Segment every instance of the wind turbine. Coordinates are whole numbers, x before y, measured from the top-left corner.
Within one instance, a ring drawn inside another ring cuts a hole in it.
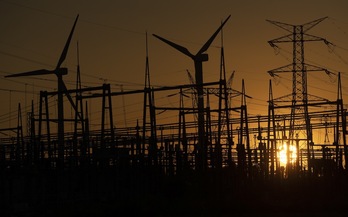
[[[58,89],[58,133],[58,166],[63,167],[64,163],[64,113],[63,98],[63,94],[65,93],[73,108],[76,110],[76,106],[70,94],[68,93],[67,88],[63,80],[63,75],[68,74],[68,69],[64,67],[61,67],[61,65],[65,60],[74,31],[79,15],[77,15],[71,31],[65,45],[56,67],[54,70],[43,69],[26,72],[14,74],[6,76],[4,76],[8,78],[13,77],[38,76],[51,74],[55,74],[57,77],[58,85],[57,89]]]
[[[202,69],[203,62],[208,61],[208,54],[203,53],[208,49],[215,38],[221,30],[230,17],[230,14],[226,19],[195,55],[193,54],[186,48],[161,37],[155,34],[152,35],[171,46],[192,59],[194,61],[196,86],[198,97],[198,152],[197,157],[198,157],[197,161],[198,165],[196,165],[197,169],[206,169],[207,165],[206,157],[207,153],[205,138],[204,119],[204,109],[203,86],[203,67]]]

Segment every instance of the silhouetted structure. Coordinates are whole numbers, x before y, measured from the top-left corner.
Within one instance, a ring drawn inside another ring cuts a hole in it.
[[[110,84],[105,83],[101,86],[82,88],[78,63],[76,89],[68,91],[62,78],[68,70],[60,67],[66,56],[78,17],[74,24],[55,70],[41,70],[11,75],[7,77],[55,74],[58,78],[58,91],[41,91],[38,111],[34,110],[33,102],[29,118],[29,134],[24,137],[20,104],[18,108],[17,127],[0,129],[1,133],[16,131],[16,136],[0,138],[0,203],[5,215],[18,214],[22,211],[41,215],[86,214],[94,207],[98,214],[108,215],[125,212],[130,215],[153,214],[193,214],[211,215],[245,211],[252,207],[261,212],[273,211],[282,212],[290,203],[295,205],[294,210],[299,212],[312,210],[333,192],[334,196],[327,204],[335,211],[345,211],[347,200],[346,172],[348,156],[346,142],[346,110],[343,105],[341,79],[338,73],[337,98],[334,102],[316,97],[314,102],[308,98],[306,72],[323,69],[304,63],[304,41],[322,39],[304,33],[324,19],[320,19],[303,25],[296,26],[270,21],[292,34],[268,42],[274,47],[276,43],[292,41],[294,50],[293,63],[268,72],[273,76],[281,72],[293,72],[293,93],[275,99],[271,80],[269,84],[268,115],[248,116],[246,87],[243,79],[241,91],[233,90],[230,85],[234,74],[226,81],[223,42],[221,48],[220,76],[218,81],[203,83],[202,63],[208,60],[207,50],[230,17],[225,20],[195,56],[187,49],[156,35],[161,40],[193,59],[195,66],[195,79],[188,73],[191,83],[174,86],[151,87],[146,33],[146,55],[144,88],[140,90],[112,92]],[[132,94],[143,94],[143,120],[132,127],[117,128],[114,124],[112,97]],[[90,130],[87,99],[101,98],[100,129]],[[178,90],[179,107],[160,107],[155,105],[155,92]],[[333,144],[314,144],[312,137],[314,130],[334,129],[335,134]],[[175,110],[178,114],[178,121],[164,124],[157,124],[156,111]],[[58,118],[51,117],[48,104],[50,96],[58,95]],[[63,95],[67,96],[74,110],[74,119],[64,118]],[[332,110],[310,112],[308,107],[331,104]],[[190,106],[185,105],[183,98],[190,94],[198,101]],[[280,147],[286,147],[286,162],[281,162]],[[69,122],[74,124],[72,132],[65,131],[64,124]],[[306,137],[301,138],[296,131],[302,129],[305,122]],[[240,96],[240,106],[232,107],[231,101]],[[276,110],[290,109],[289,113],[278,116]],[[209,103],[214,96],[218,98],[217,108]],[[51,122],[58,123],[57,133],[51,129]],[[331,118],[337,121],[322,123],[322,117]],[[198,116],[198,121],[187,119],[192,114]],[[303,195],[303,200],[298,202],[298,194]],[[212,113],[218,113],[218,118],[214,119]],[[306,142],[306,147],[302,148],[300,142]],[[250,142],[254,134],[254,147]],[[110,213],[106,212],[103,206],[108,208]],[[290,145],[296,147],[292,151]]]

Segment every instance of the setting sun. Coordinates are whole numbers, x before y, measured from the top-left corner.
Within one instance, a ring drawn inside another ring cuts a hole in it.
[[[289,153],[287,153],[288,146],[285,142],[280,148],[278,154],[279,161],[281,166],[286,166],[288,162],[288,156],[287,158],[288,154],[290,159],[289,161],[290,163],[294,163],[296,161],[297,155],[297,151],[295,146],[291,145],[289,147]]]

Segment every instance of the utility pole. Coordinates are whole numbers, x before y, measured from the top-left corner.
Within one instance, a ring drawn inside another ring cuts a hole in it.
[[[146,137],[147,117],[147,109],[149,109],[150,127],[150,134],[148,150],[149,158],[149,165],[156,165],[156,167],[158,162],[157,159],[157,142],[156,125],[156,121],[154,105],[154,94],[152,88],[151,89],[150,75],[148,47],[148,43],[147,32],[146,33],[146,51],[145,74],[144,94],[143,121],[143,141],[142,154],[145,155]]]
[[[277,166],[277,152],[276,154],[277,146],[277,140],[276,129],[275,114],[274,107],[273,94],[272,83],[270,79],[269,84],[269,91],[268,110],[268,116],[267,135],[267,149],[270,154],[271,162],[271,166],[270,170],[272,179],[274,176],[274,170],[276,164]]]
[[[227,143],[226,141],[228,154],[227,153],[228,161],[228,165],[231,166],[232,164],[232,147],[233,143],[231,134],[230,119],[230,118],[228,103],[229,96],[227,90],[226,76],[225,57],[224,58],[223,30],[221,30],[221,48],[220,53],[221,51],[220,62],[220,70],[219,91],[219,100],[218,127],[218,133],[217,144],[221,151],[222,151],[221,142],[222,128],[223,122],[225,123],[227,135]],[[222,152],[220,152],[217,159],[221,160],[221,164],[222,162]],[[224,109],[222,109],[223,104],[224,102]],[[222,117],[224,113],[225,117]]]

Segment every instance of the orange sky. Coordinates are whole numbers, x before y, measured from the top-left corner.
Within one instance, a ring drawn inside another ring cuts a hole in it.
[[[296,0],[290,1],[268,0],[229,0],[211,1],[207,0],[177,1],[159,1],[154,0],[118,1],[102,0],[97,2],[90,0],[61,1],[51,2],[40,0],[0,0],[0,27],[1,31],[0,42],[0,94],[2,105],[0,109],[0,128],[16,126],[16,110],[19,102],[28,108],[32,99],[37,103],[39,90],[52,90],[57,87],[55,75],[31,78],[2,78],[8,74],[45,68],[54,69],[76,15],[80,16],[67,58],[63,66],[70,68],[69,75],[63,78],[69,88],[73,88],[76,74],[76,41],[80,46],[80,61],[83,86],[99,86],[104,82],[111,83],[113,91],[119,91],[122,84],[125,90],[142,89],[144,81],[145,59],[145,30],[149,33],[149,51],[151,78],[152,85],[157,86],[187,84],[186,68],[194,73],[193,61],[152,36],[154,33],[186,47],[195,54],[227,16],[232,15],[223,30],[227,75],[236,70],[233,88],[240,89],[242,79],[245,79],[246,93],[254,98],[247,101],[250,115],[267,114],[268,84],[270,77],[267,71],[290,63],[292,48],[290,44],[281,45],[281,51],[277,56],[267,42],[287,33],[265,21],[267,19],[293,24],[302,24],[325,16],[329,17],[308,33],[325,38],[337,46],[334,52],[330,52],[326,45],[321,42],[307,43],[305,52],[308,63],[325,67],[334,72],[342,71],[344,98],[347,103],[348,86],[346,84],[348,77],[348,2],[344,0]],[[334,101],[336,97],[336,86],[324,72],[316,72],[308,75],[308,92]],[[203,64],[204,81],[217,81],[219,77],[219,55],[220,37],[217,37],[208,51],[210,61]],[[142,95],[124,97],[129,125],[134,125],[137,118],[141,119],[142,103]],[[291,93],[291,74],[284,74],[274,85],[274,98]],[[124,126],[121,97],[114,97],[115,119],[117,126]],[[157,96],[156,106],[178,106],[178,99],[164,97],[172,92]],[[100,107],[92,107],[91,111],[94,116],[94,121],[98,122]],[[159,118],[165,122],[171,115],[162,114]],[[14,119],[9,121],[9,111]],[[55,113],[54,104],[50,112]],[[239,99],[233,103],[239,105]],[[66,116],[71,115],[67,109]]]

